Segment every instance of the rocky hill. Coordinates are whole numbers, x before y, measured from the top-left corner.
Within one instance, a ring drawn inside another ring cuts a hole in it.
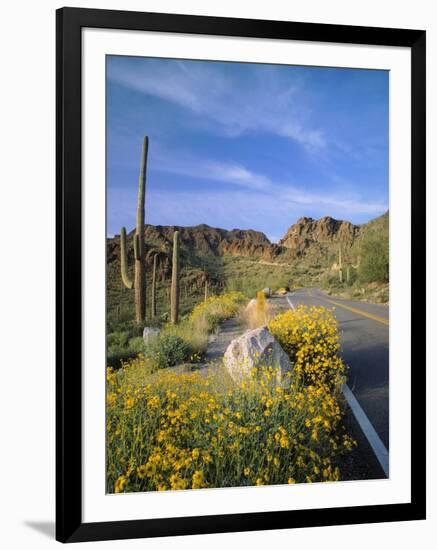
[[[170,255],[172,246],[174,231],[179,230],[180,247],[183,259],[192,265],[198,265],[206,260],[225,256],[256,257],[262,259],[272,259],[277,252],[278,246],[271,243],[263,232],[252,230],[243,230],[235,229],[231,231],[219,228],[214,228],[204,224],[190,227],[172,226],[161,226],[145,225],[146,262],[150,262],[152,254],[157,251],[164,257]],[[108,263],[119,260],[120,249],[119,242],[119,235],[108,239]],[[132,254],[132,231],[128,236],[128,253]]]
[[[226,255],[241,256],[260,256],[269,251],[271,244],[263,232],[251,230],[243,230],[235,229],[230,231],[218,228],[214,228],[204,224],[191,227],[169,226],[157,226],[145,225],[145,242],[165,250],[170,250],[175,229],[179,231],[180,244],[183,249],[197,251],[197,254],[201,256],[209,255],[218,256]]]
[[[303,217],[290,227],[283,238],[279,241],[279,246],[287,248],[294,257],[299,257],[308,256],[315,257],[319,256],[323,257],[338,250],[339,245],[346,249],[351,248],[360,231],[360,227],[347,221],[339,220],[327,216],[318,220],[308,217]]]
[[[278,244],[271,243],[264,233],[258,231],[237,229],[229,230],[211,227],[205,224],[190,227],[145,225],[146,262],[150,264],[153,253],[159,252],[165,263],[169,264],[174,230],[179,230],[182,257],[186,264],[199,267],[206,261],[227,257],[239,257],[286,263],[299,259],[314,261],[330,260],[337,254],[340,246],[344,252],[350,250],[364,232],[369,228],[381,227],[385,229],[388,225],[388,213],[360,226],[327,216],[318,220],[308,217],[303,217],[290,227]],[[119,236],[108,239],[108,263],[118,262],[120,253]],[[132,231],[128,236],[129,253],[132,257]]]

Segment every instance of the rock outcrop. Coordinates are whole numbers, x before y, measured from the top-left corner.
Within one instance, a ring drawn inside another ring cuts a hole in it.
[[[280,240],[279,245],[291,250],[297,258],[307,255],[323,255],[324,252],[332,251],[340,245],[347,248],[351,247],[359,233],[360,227],[347,221],[337,220],[328,216],[317,220],[307,217],[303,217],[290,227],[284,237]]]

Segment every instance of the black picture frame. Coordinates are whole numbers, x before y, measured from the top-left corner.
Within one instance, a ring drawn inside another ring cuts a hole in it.
[[[426,32],[422,30],[365,27],[168,14],[72,8],[61,8],[56,13],[57,113],[57,229],[57,287],[56,338],[57,348],[56,415],[56,486],[56,539],[62,542],[71,542],[273,529],[299,527],[385,522],[425,519],[426,502],[425,483],[426,460],[425,451],[425,258],[425,70]],[[412,406],[411,503],[238,514],[91,523],[82,523],[82,398],[81,356],[82,350],[82,275],[81,148],[81,78],[82,58],[81,31],[85,27],[275,39],[406,47],[411,49],[411,95],[412,267],[412,304],[411,394]]]

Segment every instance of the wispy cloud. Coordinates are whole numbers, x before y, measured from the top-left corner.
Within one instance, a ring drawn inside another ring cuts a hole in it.
[[[368,202],[364,200],[362,196],[353,195],[349,197],[343,193],[341,195],[337,194],[316,194],[299,189],[289,187],[284,193],[284,187],[281,186],[284,200],[293,203],[305,206],[315,207],[318,211],[325,211],[326,215],[335,215],[331,212],[342,212],[344,219],[348,219],[351,215],[361,214],[377,215],[387,210],[387,203],[383,202]]]
[[[265,233],[272,242],[277,242],[285,233],[289,226],[296,222],[298,218],[305,215],[317,218],[329,215],[339,219],[349,219],[352,214],[356,223],[359,218],[363,221],[381,214],[388,208],[385,203],[367,203],[357,199],[339,200],[337,196],[311,194],[299,189],[289,189],[285,194],[283,188],[279,189],[273,185],[257,192],[249,192],[236,185],[224,192],[218,187],[199,190],[153,188],[149,189],[146,205],[146,218],[148,223],[154,224],[192,226],[203,223],[227,229],[256,229]],[[108,233],[119,233],[121,226],[134,227],[135,221],[136,189],[110,189],[108,199]]]
[[[316,193],[306,190],[314,187],[312,185],[298,186],[292,181],[274,181],[267,176],[252,170],[242,165],[230,162],[188,157],[178,159],[166,154],[161,150],[153,169],[159,172],[177,174],[190,177],[201,182],[207,180],[217,181],[233,187],[242,187],[252,191],[258,201],[263,205],[265,199],[260,200],[259,194],[268,195],[274,198],[276,204],[287,205],[298,205],[322,212],[322,215],[338,212],[344,213],[347,220],[348,215],[359,214],[378,215],[387,209],[387,204],[383,202],[369,202],[355,192],[343,190],[339,193]]]
[[[161,151],[156,157],[154,163],[153,170],[160,172],[175,174],[185,176],[199,180],[211,180],[220,182],[253,190],[267,190],[272,187],[272,183],[270,179],[264,175],[252,171],[240,164],[232,162],[226,162],[208,159],[202,159],[186,156],[179,158],[166,154]]]
[[[286,80],[277,77],[275,70],[264,67],[261,73],[257,68],[247,69],[246,78],[239,78],[233,73],[226,73],[215,69],[213,64],[185,62],[165,62],[155,63],[151,60],[146,63],[111,63],[108,72],[109,79],[131,89],[166,100],[187,110],[198,119],[196,123],[207,127],[208,131],[223,134],[229,137],[237,137],[245,133],[264,132],[290,139],[311,151],[323,150],[327,144],[327,138],[324,130],[311,122],[311,111],[305,108],[305,87],[303,82],[295,77],[292,82],[290,77]],[[271,97],[271,101],[266,102],[266,96]]]
[[[386,209],[386,204],[367,204],[352,200],[342,203],[333,198],[326,196],[323,202],[302,202],[302,195],[293,198],[289,196],[279,200],[275,194],[264,194],[262,201],[254,194],[248,194],[241,190],[235,189],[225,194],[216,189],[200,193],[193,191],[174,191],[154,190],[151,194],[149,203],[151,224],[161,219],[160,223],[190,225],[205,223],[231,229],[237,227],[243,229],[254,228],[272,236],[277,235],[283,236],[290,225],[296,222],[299,217],[306,215],[318,218],[328,215],[341,219],[349,219],[351,213],[376,216],[382,214]]]

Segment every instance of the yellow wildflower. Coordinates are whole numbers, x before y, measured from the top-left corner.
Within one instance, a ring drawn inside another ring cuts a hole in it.
[[[116,481],[114,489],[115,493],[119,493],[122,492],[126,484],[127,480],[127,478],[123,475],[121,475]]]

